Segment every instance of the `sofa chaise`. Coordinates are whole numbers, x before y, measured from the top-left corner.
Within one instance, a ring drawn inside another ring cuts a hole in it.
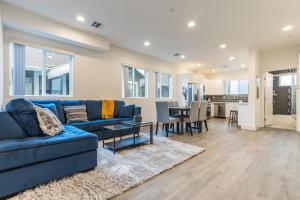
[[[114,118],[110,119],[101,119],[100,113],[101,107],[101,101],[92,101],[70,100],[63,101],[57,100],[33,100],[32,102],[36,104],[55,104],[57,111],[59,120],[64,124],[64,131],[58,135],[52,136],[34,137],[28,136],[25,131],[8,112],[0,112],[0,198],[5,197],[35,186],[76,173],[93,169],[97,166],[97,156],[98,140],[111,138],[112,134],[104,129],[103,126],[111,125],[115,125],[123,121],[130,120],[141,112],[140,108],[136,107],[130,118],[123,118],[117,117],[121,107],[126,104],[122,101],[116,101]],[[64,112],[64,106],[71,105],[86,105],[88,117],[89,121],[70,124],[66,124],[66,120]]]

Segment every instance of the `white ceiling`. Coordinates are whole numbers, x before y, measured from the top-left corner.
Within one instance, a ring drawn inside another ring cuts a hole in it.
[[[204,72],[211,72],[214,67],[219,71],[224,70],[223,65],[230,66],[226,69],[239,69],[241,64],[247,64],[249,47],[256,47],[263,50],[291,45],[300,44],[300,0],[83,0],[3,0],[5,1],[77,28],[93,32],[108,37],[113,44],[129,49],[199,69]],[[89,26],[94,19],[104,24],[103,29],[94,29]],[[294,25],[293,31],[287,33],[281,31],[284,25]],[[75,20],[78,14],[83,15],[86,19],[86,23],[80,23]],[[197,25],[192,29],[187,28],[186,23],[193,19]],[[185,61],[173,56],[174,53],[184,53],[186,57]],[[151,46],[147,47],[142,46],[145,40],[151,41]],[[219,47],[223,42],[229,46],[223,51]],[[230,56],[236,57],[235,61],[228,61]],[[198,67],[199,62],[202,66]]]

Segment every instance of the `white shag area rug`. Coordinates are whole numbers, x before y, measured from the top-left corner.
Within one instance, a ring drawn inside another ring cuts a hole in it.
[[[30,189],[11,198],[14,200],[33,200],[37,199],[42,200],[71,200],[93,199],[98,200],[110,199],[116,196],[173,167],[198,154],[204,151],[203,148],[171,140],[164,137],[154,137],[154,145],[145,145],[134,148],[119,151],[114,155],[112,151],[105,149],[99,147],[103,147],[99,142],[98,157],[98,166],[92,171],[81,173],[42,185],[32,189]]]

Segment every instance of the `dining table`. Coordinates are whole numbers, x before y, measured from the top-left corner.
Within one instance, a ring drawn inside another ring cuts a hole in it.
[[[186,106],[177,106],[175,107],[169,107],[169,108],[170,113],[179,112],[179,114],[175,117],[178,117],[180,120],[180,124],[181,128],[180,133],[183,134],[184,132],[184,119],[188,114],[190,110],[190,107]]]

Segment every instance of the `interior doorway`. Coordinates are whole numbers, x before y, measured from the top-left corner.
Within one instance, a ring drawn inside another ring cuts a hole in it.
[[[265,116],[265,127],[288,129],[296,130],[296,96],[297,86],[296,88],[297,80],[297,69],[289,69],[287,70],[281,70],[266,72],[265,75],[265,112],[264,110]]]

